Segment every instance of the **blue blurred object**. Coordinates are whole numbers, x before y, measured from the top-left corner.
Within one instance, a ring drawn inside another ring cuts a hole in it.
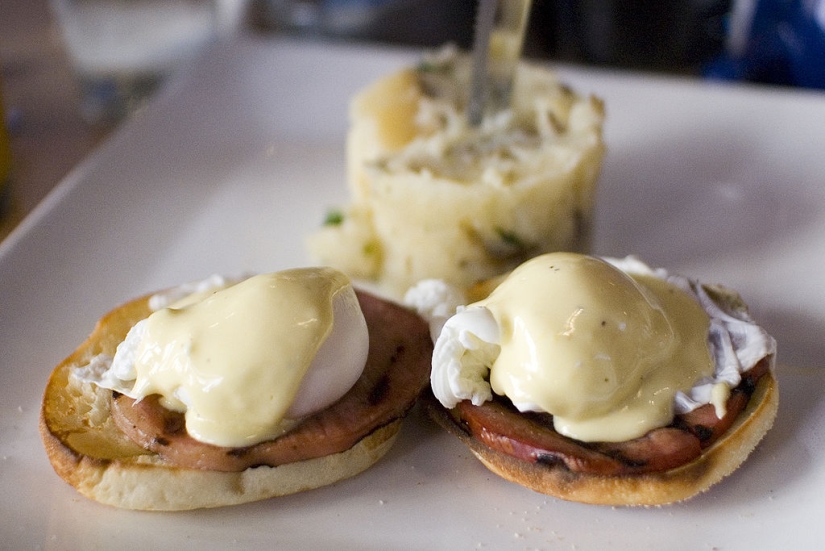
[[[704,73],[707,78],[737,80],[825,89],[825,0],[736,0],[732,11],[726,53],[706,66]]]

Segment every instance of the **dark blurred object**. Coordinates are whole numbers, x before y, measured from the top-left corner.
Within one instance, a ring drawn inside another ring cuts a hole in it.
[[[705,67],[705,75],[709,78],[715,78],[825,89],[825,0],[737,0],[731,15],[730,36],[726,53]]]
[[[252,0],[251,19],[254,27],[265,32],[272,31],[331,39],[363,40],[425,46],[437,46],[450,42],[464,48],[469,48],[472,42],[474,16],[477,0]]]
[[[532,22],[531,40],[535,47],[543,47],[548,54],[556,58],[569,61],[629,68],[672,71],[690,70],[722,52],[725,39],[724,21],[732,0],[537,0]]]
[[[726,40],[724,22],[732,0],[534,0],[524,48],[525,57],[550,58],[571,62],[668,71],[696,71],[701,64],[721,54]],[[434,47],[450,41],[467,50],[471,45],[477,0],[253,0],[252,15],[253,26],[266,32],[273,31],[323,38],[365,40]]]

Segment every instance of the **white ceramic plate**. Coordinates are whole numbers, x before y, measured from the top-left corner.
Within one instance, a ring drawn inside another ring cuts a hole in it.
[[[825,95],[795,91],[715,86],[692,81],[562,68],[567,80],[580,91],[597,93],[607,101],[609,154],[603,175],[596,231],[596,252],[613,255],[637,253],[653,264],[740,289],[757,318],[779,338],[781,407],[775,428],[741,469],[709,492],[684,504],[649,510],[585,506],[547,498],[492,476],[457,443],[414,412],[392,453],[365,474],[325,489],[238,507],[176,514],[135,513],[108,508],[84,499],[52,473],[36,432],[40,394],[52,367],[86,337],[97,318],[114,305],[140,293],[211,274],[272,270],[306,264],[301,238],[318,225],[327,207],[345,199],[344,149],[348,97],[373,78],[416,59],[416,52],[248,40],[218,47],[187,76],[77,168],[0,248],[0,547],[11,549],[247,549],[251,548],[422,549],[809,549],[825,540],[825,370],[820,368],[825,349],[825,142]]]

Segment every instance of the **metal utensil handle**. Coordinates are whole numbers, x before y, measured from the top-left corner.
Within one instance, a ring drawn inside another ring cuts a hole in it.
[[[472,59],[473,66],[470,95],[467,107],[467,116],[470,125],[476,126],[480,124],[485,112],[496,112],[509,107],[515,71],[520,57],[530,11],[532,0],[480,0],[477,14]]]

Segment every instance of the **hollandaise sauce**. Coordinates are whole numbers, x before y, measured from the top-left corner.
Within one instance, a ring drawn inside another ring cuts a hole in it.
[[[500,328],[500,353],[491,366],[490,383],[495,394],[506,396],[520,409],[552,413],[557,432],[582,441],[624,441],[644,435],[651,429],[668,424],[673,416],[674,397],[678,391],[688,392],[696,381],[715,372],[707,341],[710,318],[691,296],[665,280],[645,275],[629,275],[600,259],[572,253],[556,253],[541,256],[518,267],[489,297],[469,307],[488,308]]]
[[[163,406],[185,413],[187,432],[197,440],[221,446],[244,446],[275,437],[290,425],[286,416],[316,355],[332,331],[334,302],[342,298],[360,314],[354,292],[346,276],[332,269],[298,269],[255,276],[223,290],[198,294],[159,310],[145,320],[134,355],[134,385],[128,395],[137,398],[159,393]],[[357,372],[347,385],[352,385],[363,367],[364,354]]]

